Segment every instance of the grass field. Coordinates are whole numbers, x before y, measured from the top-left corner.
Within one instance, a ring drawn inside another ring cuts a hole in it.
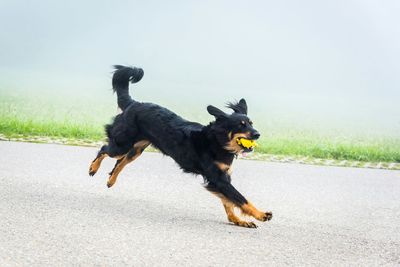
[[[9,137],[17,135],[28,136],[46,136],[75,139],[83,139],[97,141],[105,139],[103,127],[117,112],[115,98],[110,96],[104,99],[92,99],[89,93],[82,93],[78,99],[72,95],[54,95],[43,97],[15,92],[0,91],[0,133]],[[265,131],[261,131],[263,135],[259,142],[258,152],[270,154],[305,156],[325,159],[352,160],[374,162],[400,162],[400,137],[364,136],[360,134],[355,135],[349,134],[334,135],[305,129],[294,129],[286,130],[277,125]],[[198,120],[193,116],[187,115],[188,119]],[[260,130],[268,127],[258,126]],[[202,121],[207,122],[209,116]]]

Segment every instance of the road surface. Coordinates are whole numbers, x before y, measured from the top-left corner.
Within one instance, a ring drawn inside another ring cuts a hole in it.
[[[281,265],[330,265],[334,266],[351,265],[400,265],[400,171],[330,167],[239,160],[234,163],[233,184],[259,208],[273,211],[274,216],[271,222],[258,222],[258,229],[241,228],[227,223],[225,212],[219,200],[202,188],[202,177],[183,174],[172,160],[157,153],[145,153],[136,161],[125,168],[116,184],[110,189],[106,188],[107,173],[113,168],[114,160],[106,159],[96,176],[91,177],[87,174],[89,164],[97,152],[94,148],[54,145],[7,142],[0,142],[0,266],[124,266],[258,266]]]

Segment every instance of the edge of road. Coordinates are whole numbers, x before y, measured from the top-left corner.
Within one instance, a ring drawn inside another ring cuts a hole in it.
[[[325,159],[301,156],[275,155],[254,152],[245,156],[238,156],[239,159],[264,161],[271,162],[293,163],[300,164],[343,167],[365,168],[395,170],[400,170],[400,163],[392,162],[373,162],[355,161],[347,160]],[[0,134],[0,141],[13,141],[20,142],[41,143],[66,145],[92,147],[100,147],[105,142],[101,141],[95,141],[84,139],[73,139],[58,137],[60,138],[43,136],[22,136],[24,135],[10,137]],[[150,147],[145,151],[152,152],[159,152],[155,147]]]

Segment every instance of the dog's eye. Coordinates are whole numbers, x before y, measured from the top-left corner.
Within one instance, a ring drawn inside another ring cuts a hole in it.
[[[245,121],[241,121],[240,127],[241,126],[245,126],[246,125]]]

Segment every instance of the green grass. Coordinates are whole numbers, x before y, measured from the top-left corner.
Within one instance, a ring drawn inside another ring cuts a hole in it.
[[[12,93],[0,90],[0,134],[10,137],[17,136],[45,136],[58,138],[79,139],[98,141],[105,139],[104,130],[104,124],[108,123],[111,117],[115,115],[117,110],[115,98],[109,96],[107,99],[92,99],[89,92],[86,96],[81,94],[79,99],[72,96],[54,95],[43,97],[16,92]],[[393,137],[371,136],[346,134],[340,131],[341,134],[332,134],[335,132],[330,130],[329,134],[301,129],[285,129],[274,124],[274,128],[268,126],[268,131],[262,131],[263,127],[258,126],[263,134],[256,151],[268,154],[302,156],[325,159],[348,160],[375,162],[400,162],[400,137]],[[203,122],[208,121],[206,117]]]
[[[270,136],[272,137],[260,140],[259,152],[264,153],[280,155],[290,155],[303,156],[326,159],[363,161],[374,162],[400,162],[400,141],[397,139],[393,139],[389,138],[385,139],[352,138],[347,140],[337,140],[330,138],[318,136],[311,137],[313,136],[294,137],[288,138],[276,136]]]
[[[111,98],[105,100],[93,99],[89,93],[82,92],[81,97],[77,98],[72,96],[47,92],[36,92],[37,95],[33,95],[26,92],[10,92],[0,90],[0,133],[7,136],[19,135],[30,136],[44,136],[68,138],[85,139],[98,141],[104,139],[104,125],[110,122],[111,117],[115,115],[117,109]]]
[[[104,131],[101,125],[93,126],[95,125],[84,125],[67,121],[62,122],[58,121],[37,121],[30,119],[9,118],[5,117],[0,117],[0,134],[11,137],[16,135],[29,136],[42,136],[57,137],[73,139],[84,139],[96,141],[104,139]]]
[[[267,136],[260,140],[257,148],[257,152],[280,155],[289,155],[304,156],[327,159],[350,160],[380,162],[400,162],[400,144],[399,140],[388,139],[380,140],[359,140],[355,139],[343,140],[334,140],[324,137],[309,136],[293,137],[283,137],[278,135],[276,136]],[[11,137],[15,135],[30,136],[44,136],[74,139],[83,139],[97,141],[105,139],[104,132],[102,124],[92,125],[67,121],[43,121],[31,119],[24,119],[4,116],[0,116],[0,131],[3,135]]]

